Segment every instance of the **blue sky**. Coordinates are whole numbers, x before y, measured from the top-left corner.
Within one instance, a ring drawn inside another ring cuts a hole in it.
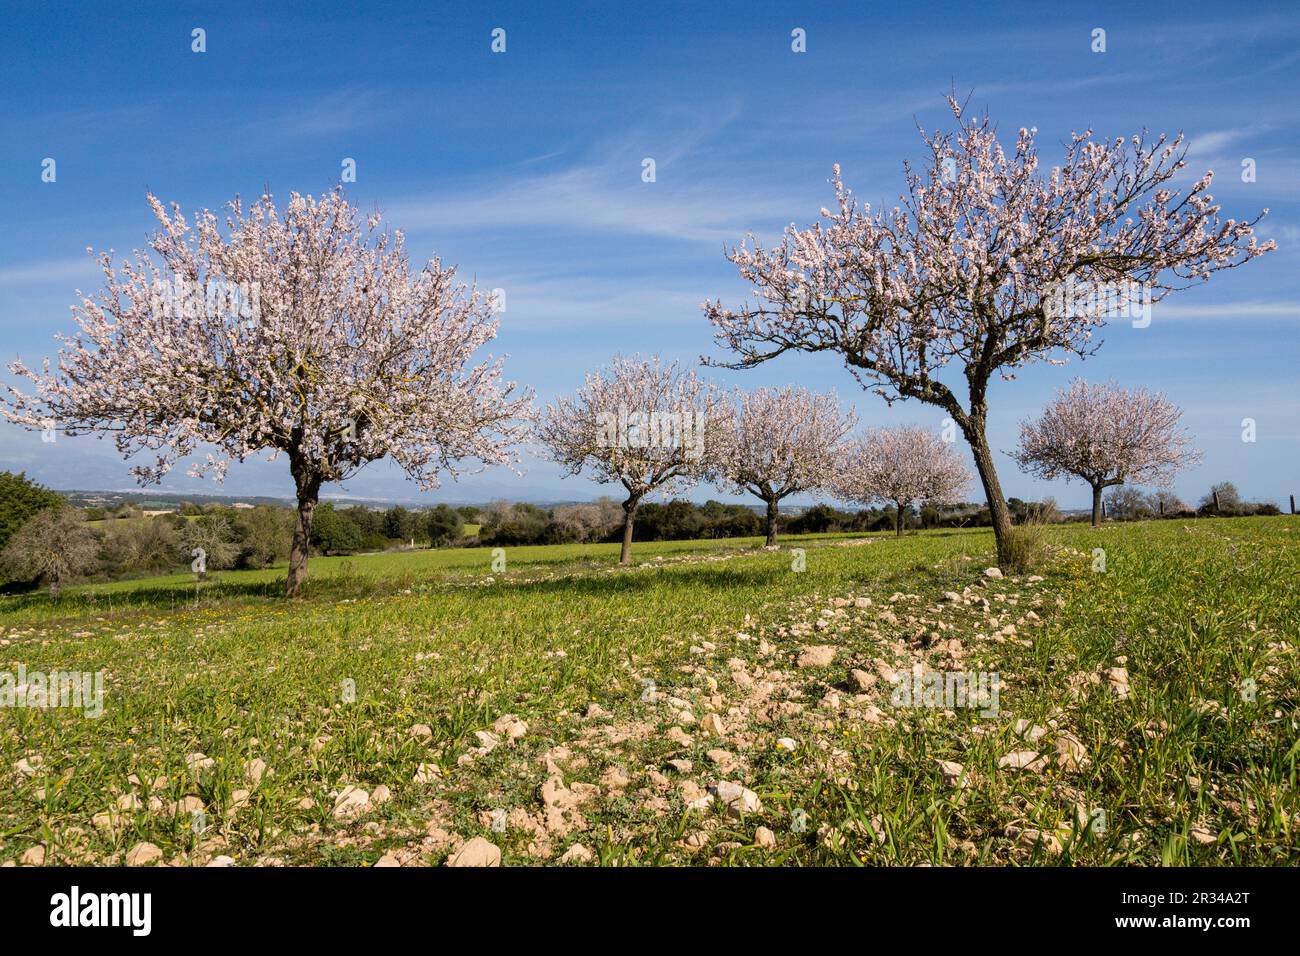
[[[1280,251],[1157,305],[1150,328],[1111,325],[1099,356],[1064,368],[1040,365],[993,389],[990,440],[996,450],[1014,446],[1018,421],[1040,409],[1074,375],[1163,389],[1182,406],[1205,461],[1175,485],[1190,501],[1216,480],[1233,480],[1247,496],[1283,502],[1300,488],[1300,261],[1300,83],[1300,11],[1289,5],[1130,4],[1044,5],[726,4],[532,4],[301,4],[285,13],[242,4],[7,5],[0,54],[0,359],[54,354],[53,334],[72,329],[73,290],[98,288],[86,246],[123,252],[143,245],[151,226],[145,190],[190,207],[216,208],[236,194],[322,192],[337,182],[344,157],[357,161],[350,197],[406,231],[412,258],[439,256],[485,287],[506,289],[507,308],[493,352],[508,354],[507,373],[548,400],[616,353],[657,353],[689,362],[718,353],[698,304],[709,297],[736,304],[746,291],[721,250],[750,231],[770,242],[791,221],[805,226],[832,197],[826,180],[835,161],[860,198],[892,204],[902,187],[901,161],[920,157],[917,129],[944,121],[943,94],[954,86],[1008,130],[1037,125],[1043,165],[1050,166],[1069,132],[1091,126],[1107,137],[1147,129],[1188,134],[1192,175],[1211,167],[1225,215],[1243,218],[1270,207],[1261,231]],[[372,465],[335,493],[423,500],[582,499],[602,489],[526,455],[527,478],[494,472],[424,495],[385,462]],[[41,443],[39,435],[0,424],[0,468],[22,469],[54,488],[131,488],[131,480],[110,442],[87,438]],[[722,383],[832,386],[870,424],[939,423],[943,413],[926,405],[886,403],[862,391],[832,356],[787,356],[754,372],[709,372]],[[1002,454],[998,465],[1007,494],[1084,507],[1087,487],[1029,480]],[[284,461],[232,467],[224,489],[237,494],[290,494]],[[221,491],[175,470],[167,490]],[[192,28],[206,29],[207,53],[191,53]],[[490,52],[491,30],[506,29],[506,53]],[[41,182],[43,158],[57,159],[57,182]],[[807,31],[807,53],[791,52],[793,28]],[[1092,29],[1106,30],[1107,52],[1090,51]],[[1240,441],[1245,417],[1257,420],[1257,442]],[[657,182],[641,182],[643,158],[656,160]],[[1241,161],[1256,160],[1257,181],[1241,182]],[[704,486],[693,497],[723,497]]]

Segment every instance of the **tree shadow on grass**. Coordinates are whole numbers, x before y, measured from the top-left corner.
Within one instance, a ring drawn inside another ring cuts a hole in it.
[[[409,569],[388,575],[363,574],[345,567],[307,580],[297,604],[310,605],[340,600],[378,598],[414,591],[421,595],[461,593],[479,589],[484,596],[509,594],[568,595],[583,599],[624,596],[666,587],[676,590],[745,589],[781,595],[791,573],[787,550],[772,552],[773,562],[737,564],[726,561],[679,559],[622,568],[611,560],[582,556],[530,563],[517,572],[491,575],[495,580],[487,585],[488,570],[457,568],[418,571]],[[172,582],[100,590],[90,585],[52,599],[44,590],[0,599],[0,619],[11,618],[13,623],[55,628],[84,622],[85,617],[212,610],[242,605],[269,608],[285,606],[283,577],[252,581],[216,577],[201,583],[179,579]],[[918,575],[928,584],[950,583],[953,575],[921,560],[886,572],[873,554],[841,582],[846,587],[888,588],[909,583],[914,591]],[[968,529],[933,532],[928,537],[971,536]],[[750,558],[763,554],[760,548],[741,548],[734,556]],[[835,540],[822,539],[832,548]]]

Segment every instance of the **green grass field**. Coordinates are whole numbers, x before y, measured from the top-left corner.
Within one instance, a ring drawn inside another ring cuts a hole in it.
[[[156,846],[167,864],[440,865],[476,836],[498,847],[507,866],[561,863],[788,865],[972,864],[1295,864],[1300,857],[1299,734],[1300,519],[1281,517],[1051,528],[1055,557],[1031,576],[987,577],[994,541],[987,529],[787,540],[773,553],[756,540],[637,545],[632,568],[617,567],[617,545],[509,548],[495,570],[489,548],[312,559],[306,599],[281,600],[283,570],[224,572],[199,586],[187,575],[75,588],[55,602],[43,595],[0,598],[0,671],[104,671],[103,715],[67,708],[0,708],[0,863],[121,864],[140,843]],[[896,674],[912,670],[1000,675],[996,714],[948,700],[899,706]]]

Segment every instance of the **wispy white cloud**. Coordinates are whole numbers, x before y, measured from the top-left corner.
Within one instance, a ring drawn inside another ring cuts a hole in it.
[[[403,115],[406,108],[399,98],[364,89],[346,89],[315,98],[293,96],[291,105],[268,112],[243,124],[240,138],[262,143],[330,136],[378,127]]]
[[[14,286],[95,278],[99,273],[99,267],[89,255],[76,258],[64,258],[44,260],[25,263],[0,269],[0,286]]]
[[[535,167],[564,154],[562,150],[443,186],[436,191],[404,197],[384,204],[385,215],[409,232],[427,229],[443,232],[491,232],[537,229],[552,233],[644,236],[716,244],[736,241],[749,230],[783,224],[810,210],[809,195],[795,195],[757,163],[739,164],[730,136],[737,112],[725,106],[696,116],[659,121],[658,128],[629,129],[618,137],[587,146],[580,158],[541,172]],[[654,181],[643,181],[646,159],[654,161]]]
[[[733,183],[691,176],[684,181],[670,182],[671,166],[657,166],[658,182],[642,183],[638,160],[617,170],[610,166],[584,166],[547,174],[486,182],[480,187],[429,194],[388,204],[386,214],[409,231],[428,229],[459,231],[498,231],[520,229],[543,229],[556,232],[594,232],[631,235],[637,234],[687,241],[716,243],[735,240],[758,223],[791,220],[793,213],[808,207],[808,200],[746,190]]]
[[[706,296],[698,289],[643,280],[610,280],[577,284],[566,277],[554,280],[526,280],[515,282],[504,280],[501,286],[506,292],[507,310],[502,320],[512,328],[556,330],[614,326],[641,323],[649,330],[669,325],[701,322],[700,304]]]
[[[1232,320],[1245,318],[1262,319],[1300,319],[1300,302],[1283,300],[1279,301],[1267,301],[1253,300],[1245,301],[1204,304],[1184,304],[1168,301],[1155,304],[1152,308],[1153,320],[1173,319],[1178,320]]]

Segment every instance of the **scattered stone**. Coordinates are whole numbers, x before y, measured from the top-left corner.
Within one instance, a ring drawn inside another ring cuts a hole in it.
[[[560,857],[560,863],[564,864],[579,863],[589,863],[593,858],[593,852],[580,843],[575,843],[566,850],[564,854]]]
[[[1075,771],[1084,769],[1091,763],[1084,745],[1072,734],[1067,732],[1059,734],[1053,745],[1055,751],[1054,762],[1057,767],[1064,771]]]
[[[688,809],[704,809],[711,805],[714,799],[714,795],[706,791],[693,781],[688,780],[683,782],[678,786]]]
[[[770,829],[764,826],[759,826],[755,832],[755,843],[759,846],[765,849],[774,849],[777,841],[774,832]]]
[[[683,839],[682,843],[685,848],[691,851],[697,851],[707,845],[708,841],[708,837],[707,833],[697,830],[686,835]]]
[[[381,805],[391,800],[392,796],[390,788],[382,784],[377,786],[370,796],[371,803],[376,806]]]
[[[570,787],[565,786],[562,777],[553,774],[542,785],[540,791],[541,798],[545,807],[547,827],[561,836],[574,827],[585,830],[585,824],[578,811],[580,804],[598,792],[598,788],[591,784],[575,783]]]
[[[608,711],[597,703],[593,703],[589,704],[586,710],[586,718],[593,719],[602,718],[608,716]]]
[[[1046,768],[1047,761],[1035,751],[1013,751],[1000,758],[998,762],[998,767],[1029,771],[1035,773],[1039,773]]]
[[[994,579],[1000,579],[1004,577],[1003,572],[997,567],[990,567],[985,569],[983,573],[987,578]]]
[[[434,850],[441,849],[453,845],[458,842],[459,838],[442,828],[439,819],[431,820],[426,829],[426,838],[423,844]]]
[[[401,862],[392,851],[387,851],[375,864],[375,868],[386,868],[401,867]]]
[[[40,866],[44,864],[46,857],[46,847],[42,844],[36,844],[24,852],[19,862],[25,866]]]
[[[433,731],[429,724],[415,724],[410,728],[409,733],[415,738],[427,741],[432,739],[433,735]]]
[[[838,648],[828,645],[816,645],[803,648],[796,665],[801,668],[820,667],[829,666],[833,661]]]
[[[1102,676],[1107,682],[1112,693],[1119,698],[1127,698],[1130,692],[1128,671],[1123,667],[1112,667],[1102,671]]]
[[[1021,845],[1029,848],[1040,847],[1051,855],[1059,855],[1063,850],[1062,844],[1055,834],[1037,829],[1009,826],[1006,831],[1007,836],[1018,840]]]
[[[205,809],[202,799],[195,795],[190,794],[185,796],[179,800],[174,802],[170,806],[171,816],[191,816]]]
[[[245,767],[245,773],[248,779],[255,785],[260,783],[267,770],[267,764],[259,758],[254,758],[246,762]]]
[[[333,813],[334,818],[340,820],[352,819],[360,816],[368,810],[370,805],[370,793],[356,786],[348,786],[336,798]]]
[[[794,752],[797,748],[797,742],[793,739],[789,737],[783,737],[776,740],[776,746],[780,749],[789,752]]]
[[[440,767],[434,763],[420,763],[416,774],[412,783],[424,785],[435,783],[441,775]]]
[[[699,725],[702,731],[711,735],[720,736],[724,734],[725,728],[719,716],[713,713],[709,713],[700,721]]]
[[[493,730],[510,740],[515,740],[525,735],[528,729],[528,724],[512,714],[506,714],[496,720],[493,725]]]
[[[761,812],[761,803],[757,794],[739,783],[728,781],[722,781],[714,785],[712,791],[726,806],[728,811],[734,816],[739,816]]]
[[[945,785],[951,788],[958,789],[964,788],[967,784],[963,765],[953,761],[935,760],[944,778]]]
[[[1020,719],[1015,722],[1014,727],[1015,733],[1030,743],[1035,743],[1044,736],[1047,732],[1045,728],[1031,724],[1030,720]]]
[[[215,765],[215,760],[207,756],[200,752],[197,752],[186,755],[185,760],[188,769],[192,772],[198,772],[210,768]]]
[[[684,747],[688,747],[693,745],[694,741],[692,737],[684,732],[680,726],[673,726],[666,734],[667,739]]]
[[[1217,833],[1213,830],[1202,824],[1196,824],[1191,827],[1189,831],[1189,835],[1192,841],[1200,845],[1207,845],[1214,844],[1217,840]]]
[[[730,772],[738,763],[737,757],[729,751],[719,748],[715,748],[706,752],[706,755],[711,762],[718,766],[721,771],[725,773]]]
[[[164,855],[162,850],[152,843],[142,842],[131,848],[126,855],[126,865],[130,867],[146,866],[161,860]]]
[[[693,770],[693,761],[682,758],[678,758],[667,761],[667,765],[682,774],[690,774]]]
[[[877,679],[876,675],[861,669],[852,669],[849,673],[849,683],[852,689],[862,692],[869,690],[875,683]]]
[[[218,855],[210,860],[205,867],[214,867],[218,868],[233,867],[236,865],[236,861],[231,857],[227,855]]]
[[[455,853],[449,859],[446,865],[450,867],[499,867],[502,853],[498,847],[482,837],[475,837],[467,842]]]

